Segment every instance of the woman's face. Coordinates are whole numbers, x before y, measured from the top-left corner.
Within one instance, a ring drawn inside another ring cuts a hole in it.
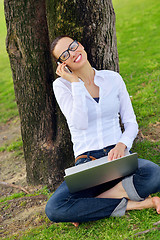
[[[79,43],[79,44],[78,48],[74,51],[71,51],[69,50],[70,57],[66,60],[64,61],[67,65],[72,71],[75,71],[79,69],[86,63],[87,59],[87,53],[85,51],[83,46]],[[67,50],[69,46],[74,40],[68,37],[63,37],[65,38],[60,39],[55,47],[54,51],[53,52],[55,57],[58,59],[63,52]]]

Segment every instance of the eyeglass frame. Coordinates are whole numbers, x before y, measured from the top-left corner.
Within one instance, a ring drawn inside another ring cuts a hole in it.
[[[67,60],[70,56],[69,50],[70,51],[74,51],[72,52],[76,51],[79,46],[79,44],[77,40],[75,40],[71,42],[68,48],[68,49],[63,52],[62,53],[58,59],[57,58],[57,62],[63,62]],[[61,57],[65,52],[68,52],[69,57],[68,55],[67,59],[63,60],[62,61]],[[71,50],[70,47],[75,41],[77,44],[77,48],[75,50]]]

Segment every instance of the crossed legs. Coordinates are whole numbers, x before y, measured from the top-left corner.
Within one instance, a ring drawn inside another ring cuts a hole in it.
[[[99,198],[123,198],[123,197],[128,199],[127,207],[126,210],[137,210],[149,208],[155,208],[158,214],[160,214],[160,198],[158,197],[149,197],[142,201],[134,201],[130,200],[128,195],[123,187],[122,182],[119,182],[116,186],[101,194],[96,197]]]
[[[54,222],[72,222],[76,226],[78,226],[78,222],[84,222],[101,219],[102,218],[112,216],[123,216],[126,210],[140,209],[149,208],[155,208],[158,214],[160,214],[160,198],[158,197],[149,198],[149,195],[153,193],[160,192],[160,167],[157,165],[147,160],[139,159],[139,166],[136,172],[132,175],[124,178],[118,183],[104,189],[102,186],[97,186],[93,188],[84,190],[73,194],[69,193],[68,187],[64,181],[58,189],[57,189],[48,202],[46,208],[46,213],[49,219]]]
[[[107,191],[102,193],[96,197],[99,198],[124,198],[128,199],[127,207],[126,210],[140,209],[149,208],[155,208],[158,214],[160,214],[160,198],[158,197],[147,197],[152,193],[154,193],[160,191],[160,167],[152,162],[140,158],[138,162],[139,166],[136,172],[131,176],[124,179],[115,186]]]
[[[155,208],[158,214],[160,214],[160,198],[158,197],[149,197],[150,194],[153,193],[160,191],[160,167],[152,162],[143,159],[139,159],[139,167],[135,174],[123,180],[116,185],[112,188],[98,195],[96,198],[120,199],[124,198],[128,199],[126,210],[138,210],[150,208]],[[79,224],[77,223],[73,223],[76,228]]]
[[[158,214],[160,214],[160,198],[158,197],[149,197],[142,201],[135,201],[129,200],[129,198],[127,194],[122,185],[122,182],[121,182],[116,185],[116,186],[101,194],[96,197],[97,198],[123,198],[123,197],[128,199],[126,210],[128,211],[131,210],[138,210],[150,208],[155,208]],[[77,222],[72,222],[72,224],[76,227],[80,226],[79,225],[79,223]]]

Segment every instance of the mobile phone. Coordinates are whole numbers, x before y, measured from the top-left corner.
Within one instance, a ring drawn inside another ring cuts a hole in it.
[[[66,66],[65,67],[65,71],[68,73],[72,73],[70,69]],[[57,62],[58,66],[60,63],[61,62]]]

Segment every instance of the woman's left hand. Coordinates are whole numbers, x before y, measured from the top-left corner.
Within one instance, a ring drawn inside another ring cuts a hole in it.
[[[126,148],[126,145],[120,142],[118,142],[115,147],[111,150],[110,151],[108,154],[108,161],[110,161],[120,158],[124,156],[124,152]]]

